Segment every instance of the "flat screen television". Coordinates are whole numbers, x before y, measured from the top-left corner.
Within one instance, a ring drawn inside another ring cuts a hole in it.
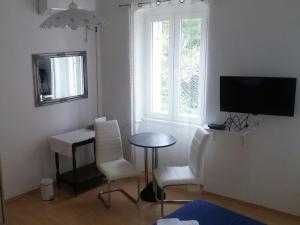
[[[296,88],[297,78],[271,77],[256,77],[234,76],[220,76],[220,111],[242,113],[270,115],[289,116],[294,116],[294,112]]]

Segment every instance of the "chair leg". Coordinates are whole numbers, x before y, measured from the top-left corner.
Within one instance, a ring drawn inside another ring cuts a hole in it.
[[[122,189],[111,189],[111,183],[113,182],[109,181],[107,183],[107,191],[103,191],[99,192],[98,197],[103,203],[107,209],[111,207],[111,193],[114,192],[119,192],[123,194],[126,197],[132,202],[136,204],[139,202],[140,196],[139,197],[140,189],[140,185],[139,178],[137,178],[137,199],[134,198],[128,193],[124,190]],[[106,201],[103,197],[103,195],[107,194],[108,196],[107,200]]]
[[[160,197],[161,199],[160,198],[161,206],[161,217],[164,217],[164,189],[163,187],[160,193]]]
[[[138,176],[137,178],[137,202],[139,202],[140,198],[140,180]]]
[[[102,201],[106,208],[110,208],[111,204],[111,181],[108,180],[107,183],[107,191],[102,191],[98,193],[98,198]],[[107,200],[105,200],[102,196],[105,194],[107,194]]]
[[[155,195],[155,198],[157,202],[160,202],[161,208],[161,217],[164,217],[164,188],[165,187],[161,188],[160,196],[160,199],[158,199],[158,192],[157,194],[158,190],[157,192],[158,188],[158,185],[154,177],[153,179],[153,183]]]
[[[157,194],[158,196],[157,190],[158,186],[156,182],[155,195],[155,197],[157,202],[160,202],[161,208],[161,217],[164,217],[164,204],[180,204],[192,202],[194,200],[164,200],[164,196],[165,190],[166,187],[161,187],[160,199],[159,200]],[[172,186],[178,186],[176,185],[169,185]]]

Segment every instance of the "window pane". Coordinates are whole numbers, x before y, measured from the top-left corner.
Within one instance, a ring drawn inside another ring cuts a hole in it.
[[[180,65],[179,74],[179,115],[185,117],[190,117],[197,118],[199,114],[199,87],[200,69],[201,29],[202,23],[201,19],[185,19],[181,21],[180,26],[180,54],[179,67]]]
[[[169,87],[169,65],[170,43],[170,21],[157,21],[152,23],[152,86],[152,104],[151,111],[155,113],[162,113],[166,114],[168,113]]]

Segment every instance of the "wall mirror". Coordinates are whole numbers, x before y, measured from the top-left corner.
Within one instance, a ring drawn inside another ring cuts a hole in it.
[[[65,52],[59,53],[37,54],[32,55],[33,63],[34,82],[35,94],[35,102],[36,106],[41,106],[71,101],[88,97],[87,72],[87,61],[86,52],[83,51],[79,52]]]

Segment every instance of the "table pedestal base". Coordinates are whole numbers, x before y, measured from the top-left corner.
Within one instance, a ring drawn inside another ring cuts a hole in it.
[[[155,196],[155,191],[153,189],[153,182],[151,182],[141,191],[140,196],[143,201],[150,202],[157,202]],[[157,195],[159,200],[161,199],[161,194],[162,190],[158,187],[157,191]],[[166,198],[166,194],[164,192],[163,196],[164,200]]]

